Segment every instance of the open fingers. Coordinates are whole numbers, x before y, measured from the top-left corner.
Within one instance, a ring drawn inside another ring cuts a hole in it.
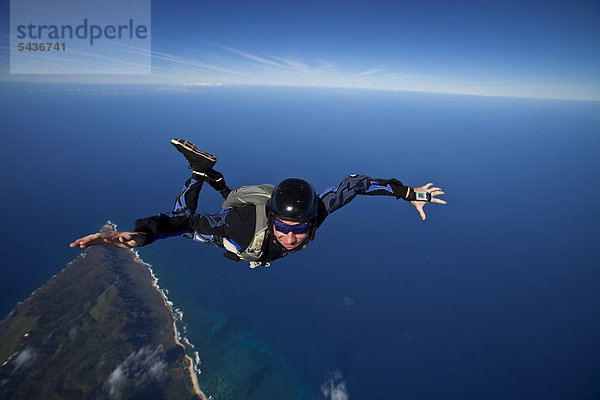
[[[70,247],[87,247],[91,245],[90,243],[100,238],[100,233],[95,233],[97,234],[91,234],[84,237],[78,239],[72,243],[71,242]]]
[[[439,204],[447,204],[447,201],[434,197],[437,196],[445,194],[445,192],[441,190],[431,191],[431,202]]]
[[[445,192],[439,187],[432,187],[434,188],[429,188],[428,191],[431,195],[431,202],[439,204],[447,204],[447,201],[440,199],[434,197],[437,196],[445,194]]]
[[[106,233],[99,233],[91,234],[77,240],[69,245],[72,247],[77,247],[84,248],[99,245],[103,245],[109,247],[121,247],[110,238]]]
[[[133,234],[129,233],[115,232],[102,232],[89,235],[82,238],[78,239],[70,244],[70,247],[77,247],[84,248],[92,246],[100,245],[113,248],[131,248],[139,246],[143,240],[136,240]]]

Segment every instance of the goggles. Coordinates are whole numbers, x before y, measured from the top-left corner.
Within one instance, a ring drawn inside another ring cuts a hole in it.
[[[273,218],[273,225],[276,230],[284,234],[289,234],[287,233],[292,232],[297,235],[303,234],[307,234],[309,232],[310,224],[305,222],[295,225],[289,225],[283,222],[276,218]]]

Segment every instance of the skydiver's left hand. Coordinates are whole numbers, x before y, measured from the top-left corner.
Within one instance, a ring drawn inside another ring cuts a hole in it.
[[[427,192],[431,194],[431,203],[443,204],[444,205],[448,203],[441,199],[434,197],[436,196],[446,194],[441,188],[437,187],[431,187],[434,183],[428,183],[422,187],[412,188],[417,192]],[[419,213],[422,220],[426,220],[426,215],[423,209],[423,207],[429,202],[425,201],[411,201],[411,204],[416,208]]]

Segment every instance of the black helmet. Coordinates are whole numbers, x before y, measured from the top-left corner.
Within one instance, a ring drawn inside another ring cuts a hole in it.
[[[318,198],[314,189],[310,183],[303,179],[297,178],[286,178],[276,185],[269,203],[268,208],[270,214],[281,219],[285,220],[301,222],[310,222],[317,216],[318,208]]]

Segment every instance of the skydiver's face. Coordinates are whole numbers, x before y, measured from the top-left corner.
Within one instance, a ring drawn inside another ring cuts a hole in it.
[[[295,234],[292,230],[287,233],[288,234],[278,231],[275,225],[273,225],[273,232],[276,239],[282,246],[288,250],[293,250],[302,245],[307,238],[309,233]],[[301,222],[290,221],[281,219],[278,220],[288,225],[293,226],[301,224]]]

